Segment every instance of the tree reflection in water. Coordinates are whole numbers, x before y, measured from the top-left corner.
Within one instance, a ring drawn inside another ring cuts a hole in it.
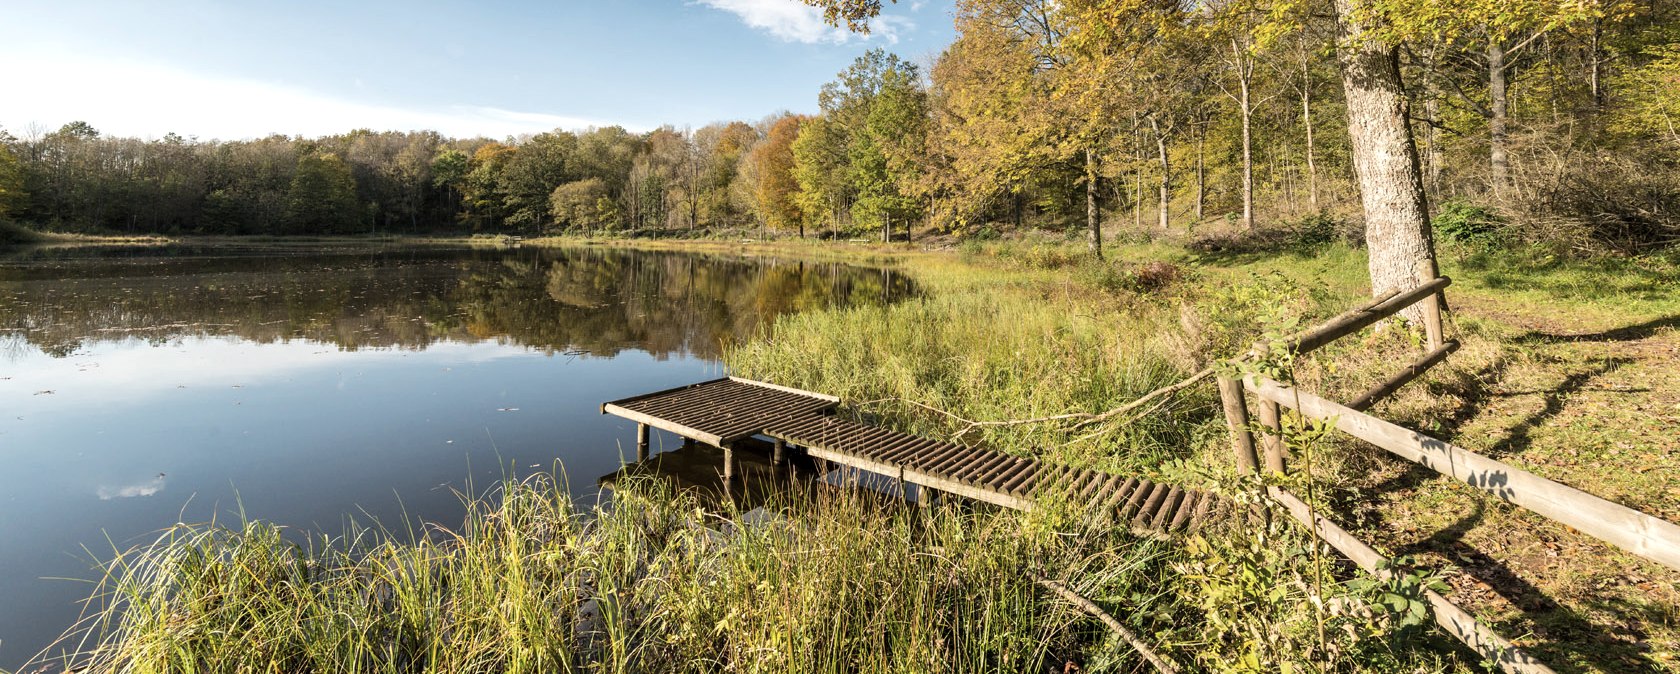
[[[623,349],[640,349],[661,357],[688,355],[715,360],[726,342],[748,337],[782,313],[838,304],[888,302],[914,291],[903,274],[832,264],[594,248],[468,249],[427,246],[274,246],[181,246],[120,250],[44,249],[0,259],[0,351],[14,358],[33,349],[64,358],[91,341],[137,338],[160,344],[184,337],[231,336],[260,343],[303,339],[354,349],[377,347],[421,349],[435,342],[496,340],[553,352],[585,352],[609,356]]]

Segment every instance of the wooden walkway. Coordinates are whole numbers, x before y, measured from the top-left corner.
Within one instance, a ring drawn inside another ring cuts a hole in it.
[[[602,404],[602,412],[638,422],[638,459],[646,460],[648,426],[724,449],[726,481],[733,474],[733,443],[762,435],[775,441],[773,460],[779,464],[790,447],[813,458],[882,475],[924,488],[1020,510],[1032,510],[1037,500],[1071,503],[1138,530],[1160,533],[1193,531],[1208,521],[1229,515],[1230,503],[1209,493],[1161,484],[1144,479],[1074,468],[921,437],[840,418],[832,414],[840,401],[835,397],[735,378],[725,378]]]

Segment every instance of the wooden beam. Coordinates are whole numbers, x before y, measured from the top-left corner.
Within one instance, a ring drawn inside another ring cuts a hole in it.
[[[1333,420],[1338,429],[1421,465],[1465,483],[1485,493],[1574,528],[1641,557],[1680,571],[1680,526],[1547,479],[1446,442],[1410,430],[1272,380],[1249,375],[1247,385],[1260,396],[1296,410],[1315,420]]]
[[[615,403],[607,403],[602,405],[603,413],[610,414],[689,438],[701,441],[714,446],[722,446],[728,439],[697,429],[687,427],[672,421],[626,408],[620,406]]]
[[[1241,383],[1237,380],[1220,375],[1217,380],[1223,408],[1229,431],[1239,473],[1246,474],[1258,473],[1258,460],[1252,435],[1248,425],[1249,421]]]
[[[1451,340],[1413,362],[1404,369],[1363,393],[1347,404],[1348,408],[1359,411],[1364,411],[1376,404],[1442,361],[1461,347],[1457,340]]]
[[[831,395],[813,392],[795,388],[777,385],[764,382],[731,376],[726,378],[730,381],[791,393],[812,397],[838,404],[841,398]]]
[[[1291,342],[1291,348],[1298,353],[1304,354],[1322,347],[1341,337],[1352,333],[1376,323],[1425,298],[1440,292],[1452,282],[1449,277],[1439,277],[1417,287],[1346,313],[1310,330]]]
[[[1424,594],[1431,607],[1435,623],[1507,674],[1555,674],[1551,669],[1477,621],[1474,616],[1433,590],[1425,589]],[[1298,521],[1316,532],[1319,538],[1346,556],[1367,572],[1385,579],[1392,575],[1387,558],[1368,545],[1330,521],[1313,513],[1308,505],[1281,487],[1268,487],[1268,493]]]
[[[890,477],[896,477],[902,481],[948,493],[1013,509],[1025,511],[1031,510],[1031,500],[975,487],[911,469],[888,465],[850,454],[817,447],[807,447],[807,452],[811,457],[833,462]]]

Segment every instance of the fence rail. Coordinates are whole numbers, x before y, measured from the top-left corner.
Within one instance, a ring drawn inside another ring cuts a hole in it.
[[[1368,414],[1366,410],[1458,351],[1460,342],[1445,339],[1441,314],[1448,277],[1435,277],[1433,264],[1424,264],[1415,289],[1390,292],[1287,340],[1284,347],[1298,354],[1309,353],[1421,303],[1427,353],[1345,405],[1256,374],[1219,377],[1219,387],[1237,468],[1247,474],[1287,472],[1287,444],[1283,436],[1282,409],[1288,407],[1311,421],[1334,424],[1334,428],[1498,498],[1574,528],[1643,558],[1680,570],[1680,526],[1609,501]],[[1425,591],[1436,624],[1505,671],[1514,674],[1548,674],[1553,671],[1474,619],[1472,615],[1436,592]],[[1267,494],[1290,515],[1366,571],[1382,577],[1389,575],[1387,560],[1372,547],[1317,513],[1306,503],[1284,489],[1270,486]],[[1262,439],[1258,448],[1252,433],[1246,395],[1256,396]],[[1265,355],[1259,347],[1235,362]]]

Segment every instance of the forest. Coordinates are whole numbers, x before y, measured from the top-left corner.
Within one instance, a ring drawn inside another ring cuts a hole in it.
[[[972,234],[1016,228],[1129,233],[1278,231],[1359,241],[1359,191],[1337,51],[1338,25],[1328,3],[1172,3],[1030,0],[961,0],[954,16],[958,38],[928,64],[873,49],[821,89],[815,115],[790,114],[636,133],[617,127],[554,131],[513,138],[446,138],[435,132],[355,130],[337,136],[206,140],[170,134],[160,139],[113,138],[82,121],[48,129],[0,130],[0,218],[50,231],[238,235],[659,233],[764,228],[802,235],[870,233],[907,227]],[[1373,32],[1391,48],[1423,184],[1439,238],[1539,242],[1563,251],[1637,253],[1672,244],[1680,233],[1680,8],[1673,2],[1509,3],[1457,17],[1431,2],[1392,2]]]

